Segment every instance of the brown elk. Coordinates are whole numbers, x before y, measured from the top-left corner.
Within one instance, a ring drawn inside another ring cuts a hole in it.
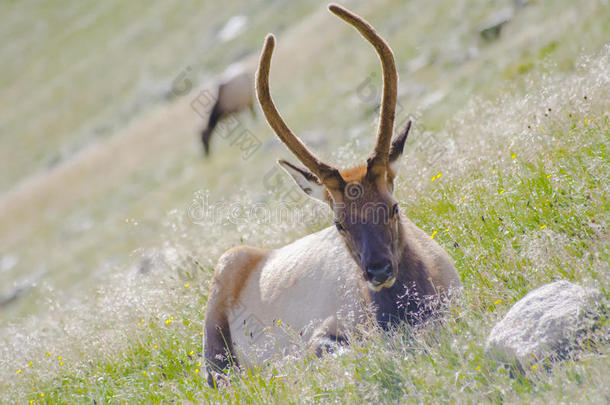
[[[242,65],[231,65],[218,85],[216,101],[210,113],[206,127],[202,130],[201,135],[205,155],[208,156],[210,148],[210,141],[213,132],[217,125],[223,118],[249,108],[254,116],[254,106],[253,102],[254,96],[253,75],[251,70]]]
[[[259,101],[268,123],[281,140],[307,168],[301,168],[285,161],[279,162],[307,195],[327,202],[334,214],[336,224],[278,249],[268,250],[245,246],[230,249],[220,257],[212,282],[205,320],[204,349],[209,384],[214,384],[214,374],[234,365],[256,366],[278,354],[285,354],[295,349],[295,336],[319,354],[339,343],[345,342],[348,335],[368,319],[372,319],[385,329],[403,320],[414,323],[430,314],[427,302],[461,285],[459,277],[447,253],[432,239],[400,213],[398,204],[392,195],[397,162],[403,150],[410,125],[392,142],[398,79],[392,50],[370,25],[358,16],[337,5],[329,5],[330,11],[357,29],[373,46],[381,59],[383,74],[382,100],[376,145],[366,164],[343,171],[322,162],[293,134],[279,114],[271,98],[269,88],[269,68],[275,40],[271,33],[266,38],[257,70],[256,87]]]

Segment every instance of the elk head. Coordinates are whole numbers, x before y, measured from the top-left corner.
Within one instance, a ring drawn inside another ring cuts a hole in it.
[[[392,142],[398,79],[393,54],[387,43],[377,34],[372,26],[358,16],[339,6],[331,4],[328,10],[354,27],[373,45],[381,61],[383,73],[383,83],[382,100],[376,144],[373,152],[364,165],[351,169],[342,171],[319,160],[288,127],[273,104],[269,88],[269,74],[271,58],[276,40],[271,33],[266,37],[259,63],[256,80],[257,96],[268,123],[280,139],[307,168],[302,168],[283,160],[279,161],[305,193],[328,203],[334,213],[336,226],[353,258],[363,271],[363,276],[370,288],[378,291],[395,283],[401,252],[402,230],[398,205],[393,196],[393,181],[396,173],[394,165],[402,153],[410,125]]]

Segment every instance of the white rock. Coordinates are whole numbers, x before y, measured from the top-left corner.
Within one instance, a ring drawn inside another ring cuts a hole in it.
[[[565,281],[556,281],[531,291],[514,305],[509,311],[493,328],[487,340],[486,351],[505,361],[517,361],[523,365],[557,355],[568,349],[576,336],[586,328],[586,315],[592,304],[599,296],[598,291],[586,289],[578,285]]]

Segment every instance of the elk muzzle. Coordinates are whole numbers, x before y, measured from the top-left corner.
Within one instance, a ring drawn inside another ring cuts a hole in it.
[[[387,288],[392,286],[395,282],[395,278],[393,275],[392,263],[390,261],[366,267],[365,277],[368,285],[372,290],[378,291],[383,288]]]

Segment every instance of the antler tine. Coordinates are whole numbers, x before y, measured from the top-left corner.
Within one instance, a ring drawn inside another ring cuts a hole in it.
[[[376,146],[369,160],[369,166],[376,172],[383,171],[384,173],[388,163],[389,151],[393,129],[397,96],[397,87],[398,77],[393,54],[388,44],[380,37],[372,26],[360,17],[354,14],[343,7],[335,4],[330,4],[327,9],[331,12],[354,27],[375,49],[382,63],[383,79],[383,85],[382,100]]]
[[[298,137],[290,130],[280,115],[274,104],[270,94],[269,83],[269,75],[271,58],[275,44],[275,38],[272,34],[268,34],[265,40],[264,46],[260,57],[258,69],[256,75],[256,87],[257,95],[260,105],[269,124],[279,138],[296,156],[303,164],[319,178],[322,183],[331,188],[338,188],[344,186],[344,181],[337,169],[322,162],[314,156]]]

